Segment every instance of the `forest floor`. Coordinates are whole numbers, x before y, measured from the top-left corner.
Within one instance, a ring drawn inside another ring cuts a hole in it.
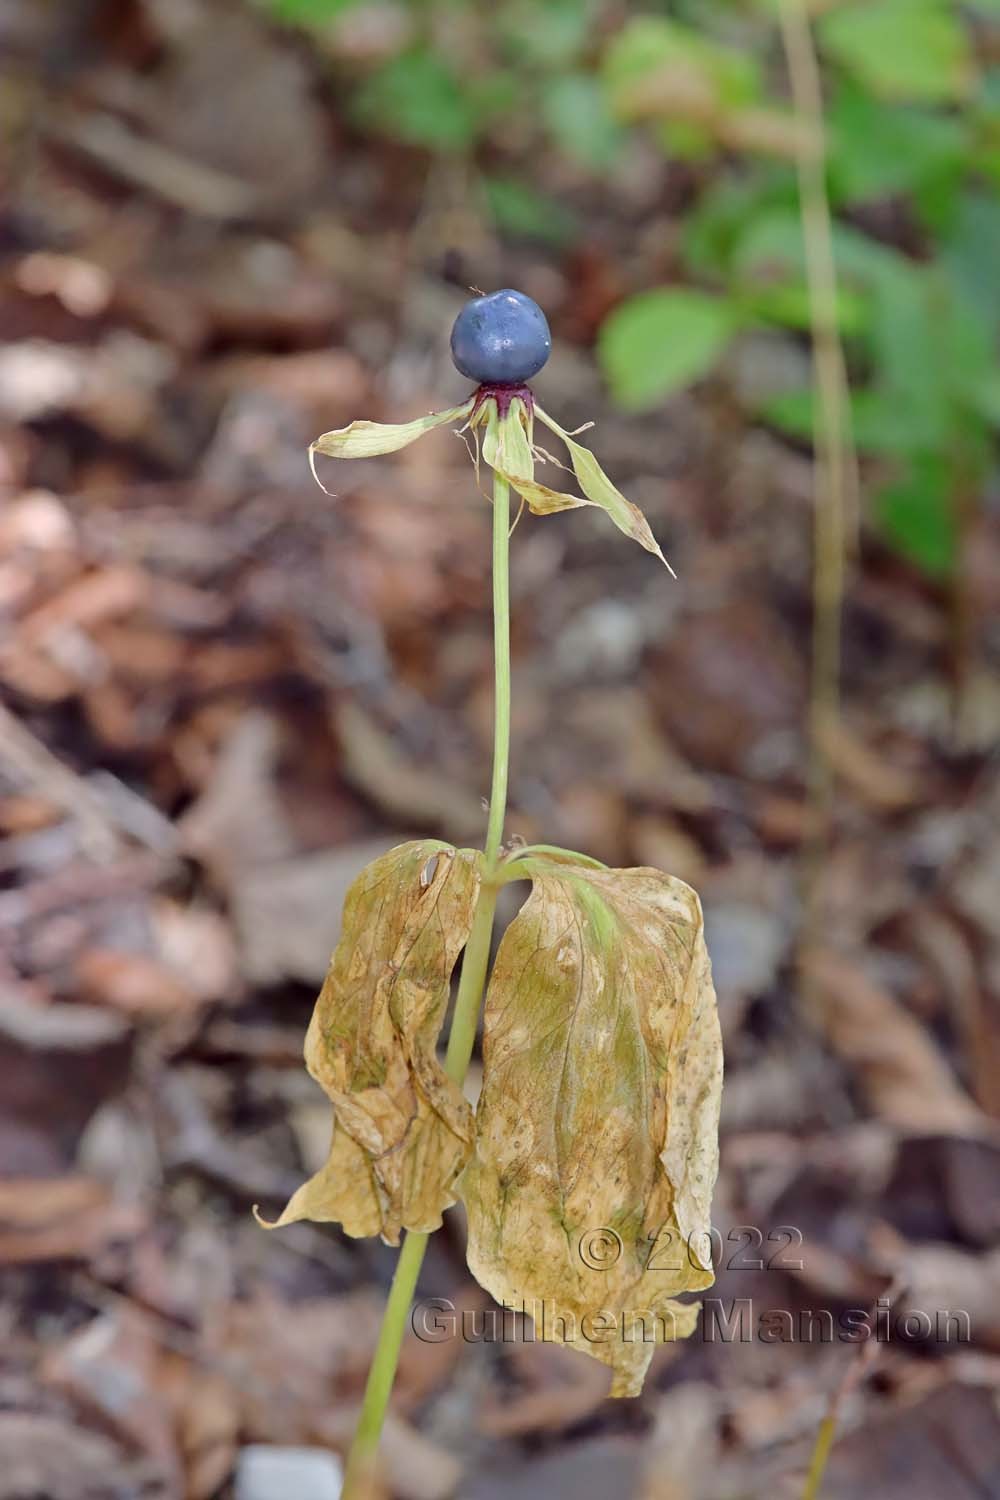
[[[658,1353],[641,1399],[610,1404],[598,1364],[541,1342],[408,1340],[385,1448],[389,1492],[406,1500],[635,1496],[640,1500],[793,1500],[830,1395],[860,1358],[843,1318],[894,1293],[877,1356],[846,1395],[824,1500],[976,1500],[1000,1495],[1000,892],[999,637],[983,606],[1000,596],[1000,531],[984,521],[971,548],[957,645],[954,602],[866,539],[848,587],[843,713],[829,747],[839,786],[821,924],[804,991],[795,964],[801,849],[811,827],[803,777],[810,613],[811,463],[806,453],[743,419],[733,393],[776,352],[750,340],[718,379],[646,420],[608,410],[588,348],[630,256],[669,257],[669,209],[658,180],[617,183],[593,205],[585,241],[566,255],[495,242],[463,201],[462,172],[350,134],[323,100],[316,59],[239,10],[163,50],[155,6],[107,6],[115,21],[54,46],[28,3],[3,20],[17,114],[0,248],[0,611],[0,1036],[1,1500],[205,1500],[228,1493],[249,1444],[344,1448],[363,1385],[394,1252],[314,1225],[264,1234],[250,1207],[272,1213],[327,1153],[330,1107],[301,1067],[302,1039],[349,881],[372,855],[410,835],[480,839],[490,751],[489,513],[460,441],[441,431],[391,459],[342,467],[333,501],[312,484],[304,456],[310,438],[361,415],[399,421],[456,399],[446,334],[470,283],[518,285],[550,309],[557,350],[537,389],[567,426],[595,418],[594,451],[647,516],[681,582],[590,514],[523,519],[513,538],[514,743],[509,832],[680,875],[702,894],[727,1046],[721,1171],[715,1209],[721,1270],[700,1332]],[[480,1313],[488,1301],[465,1270],[458,1211],[432,1243],[421,1292]]]

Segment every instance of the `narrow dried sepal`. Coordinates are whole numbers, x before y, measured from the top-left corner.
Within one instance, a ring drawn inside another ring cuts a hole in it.
[[[355,1238],[379,1233],[390,1244],[398,1244],[401,1228],[428,1232],[440,1226],[442,1210],[455,1201],[454,1182],[470,1154],[473,1130],[471,1108],[437,1061],[436,1046],[448,1001],[452,969],[468,937],[479,888],[479,857],[433,839],[399,845],[369,865],[350,887],[345,904],[342,933],[314,1011],[305,1044],[306,1067],[334,1104],[333,1134],[328,1163],[296,1192],[273,1228],[303,1219],[340,1223]]]
[[[677,577],[655,539],[641,510],[618,490],[603,470],[592,452],[578,443],[536,404],[538,418],[562,439],[569,453],[574,472],[587,502],[603,509],[618,528],[663,562],[672,576]]]
[[[483,403],[473,420],[483,425],[482,456],[487,465],[504,478],[535,514],[548,514],[581,506],[587,502],[578,497],[557,492],[534,480],[535,453],[532,444],[532,419],[521,401],[515,397],[503,415],[499,414],[496,401],[491,399]]]
[[[433,428],[469,417],[473,403],[471,399],[459,406],[442,412],[432,413],[404,424],[385,424],[357,419],[345,428],[324,433],[311,444],[310,452],[338,458],[362,458],[381,455],[400,450],[418,439]]]
[[[501,943],[486,1002],[483,1079],[473,1156],[459,1184],[469,1217],[468,1262],[475,1277],[501,1304],[534,1315],[537,1336],[568,1343],[612,1366],[612,1395],[638,1394],[655,1345],[692,1332],[698,1309],[673,1298],[711,1285],[710,1202],[716,1171],[722,1064],[720,1032],[698,897],[685,883],[651,869],[599,870],[536,857],[522,861],[535,887]]]

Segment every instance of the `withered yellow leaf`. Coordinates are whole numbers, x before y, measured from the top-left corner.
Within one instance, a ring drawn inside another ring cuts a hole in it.
[[[363,458],[395,452],[407,446],[435,427],[467,417],[471,412],[473,403],[471,398],[461,405],[444,411],[425,415],[403,424],[385,424],[359,419],[350,423],[347,427],[323,434],[310,445],[310,454],[320,453],[326,456],[342,458]]]
[[[583,492],[584,501],[563,496],[559,498],[575,504],[587,503],[604,510],[618,528],[659,559],[675,578],[674,572],[655,539],[641,510],[617,489],[590,450],[578,443],[542,409],[536,405],[535,410],[540,420],[559,436],[567,448],[575,476]],[[548,507],[557,509],[567,506]]]
[[[352,1237],[380,1234],[390,1244],[398,1243],[401,1228],[427,1232],[440,1226],[442,1210],[455,1201],[454,1182],[470,1153],[473,1129],[471,1109],[437,1060],[436,1045],[447,1005],[452,970],[468,936],[479,887],[478,856],[431,839],[397,846],[368,866],[350,887],[345,904],[342,933],[314,1011],[305,1044],[306,1065],[335,1106],[329,1161],[291,1199],[276,1225],[307,1219],[339,1222]]]
[[[483,1077],[474,1153],[459,1185],[469,1216],[468,1262],[475,1277],[503,1305],[534,1316],[537,1336],[571,1344],[612,1366],[612,1395],[638,1394],[655,1345],[692,1332],[698,1306],[674,1301],[675,1296],[711,1285],[710,1203],[716,1172],[722,1065],[720,1032],[698,897],[685,883],[651,869],[602,870],[534,858],[521,862],[533,881],[532,894],[503,937],[486,1000]]]

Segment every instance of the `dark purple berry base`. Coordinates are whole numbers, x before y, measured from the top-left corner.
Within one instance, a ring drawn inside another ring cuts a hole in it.
[[[521,400],[529,417],[533,410],[534,399],[532,390],[527,384],[485,383],[479,386],[475,394],[475,402],[472,414],[473,419],[486,399],[495,399],[497,403],[498,415],[502,418],[508,414],[512,400],[516,398]]]

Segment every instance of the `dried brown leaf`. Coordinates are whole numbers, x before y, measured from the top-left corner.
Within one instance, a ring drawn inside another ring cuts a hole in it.
[[[834,1052],[856,1073],[873,1113],[900,1131],[925,1135],[936,1133],[974,1136],[985,1133],[987,1119],[961,1086],[928,1032],[892,993],[876,982],[856,963],[838,953],[816,947],[807,956],[806,963],[819,1011],[818,1019]]]
[[[305,1048],[307,1068],[334,1103],[335,1122],[329,1157],[323,1168],[297,1191],[277,1222],[280,1226],[303,1218],[340,1222],[353,1237],[380,1233],[388,1243],[397,1244],[401,1228],[427,1232],[440,1226],[442,1209],[454,1202],[452,1187],[470,1152],[473,1116],[458,1087],[445,1075],[436,1057],[436,1045],[448,999],[451,972],[469,933],[479,885],[477,857],[437,841],[425,840],[401,845],[375,860],[354,882],[346,899],[342,933],[313,1014]]]
[[[698,1307],[673,1301],[676,1294],[704,1288],[713,1282],[708,1245],[710,1200],[717,1169],[717,1133],[722,1067],[720,1034],[698,896],[682,882],[652,869],[603,870],[525,859],[535,888],[501,943],[487,998],[483,1079],[475,1152],[459,1186],[469,1214],[469,1269],[500,1302],[533,1315],[541,1337],[572,1344],[613,1367],[612,1395],[638,1394],[655,1345],[692,1332]]]
[[[75,1175],[44,1178],[18,1177],[0,1184],[0,1265],[35,1264],[54,1261],[87,1260],[103,1251],[114,1239],[127,1239],[139,1234],[145,1225],[140,1211],[115,1202],[108,1188],[94,1178]]]

